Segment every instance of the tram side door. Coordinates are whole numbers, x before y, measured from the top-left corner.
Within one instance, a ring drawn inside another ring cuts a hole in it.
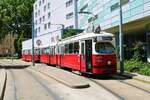
[[[86,62],[85,49],[85,41],[82,41],[81,44],[81,66],[80,71],[85,72],[86,72]]]
[[[91,71],[92,63],[92,39],[90,40],[86,40],[81,42],[81,71],[84,72],[90,72]]]
[[[88,40],[85,40],[85,47],[86,61],[86,70],[87,72],[91,72],[92,66],[92,39]]]

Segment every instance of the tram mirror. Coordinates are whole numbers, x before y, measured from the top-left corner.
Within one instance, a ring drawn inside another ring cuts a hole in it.
[[[94,42],[97,42],[97,37],[95,37],[94,40]]]

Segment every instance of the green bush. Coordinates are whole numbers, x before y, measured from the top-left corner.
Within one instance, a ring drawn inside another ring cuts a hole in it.
[[[125,67],[126,71],[131,72],[137,72],[137,73],[150,76],[150,64],[145,62],[140,61],[136,59],[130,59],[132,60],[125,61]]]

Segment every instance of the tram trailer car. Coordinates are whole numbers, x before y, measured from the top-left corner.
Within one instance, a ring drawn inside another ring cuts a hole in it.
[[[27,40],[22,43],[22,49],[23,47],[22,52],[22,58],[24,61],[28,61],[31,62],[32,60],[32,48],[31,50],[32,44],[32,40],[30,39],[31,40]],[[40,54],[38,50],[39,49],[35,49],[34,60],[35,62],[39,62],[40,60]]]
[[[49,54],[50,50],[49,52],[49,47],[45,48],[43,48],[41,49],[40,62],[42,63],[49,64],[49,62],[50,56],[49,58],[50,55]]]

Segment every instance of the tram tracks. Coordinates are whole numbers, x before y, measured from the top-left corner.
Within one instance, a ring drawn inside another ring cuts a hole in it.
[[[150,92],[147,90],[137,86],[131,83],[123,81],[124,80],[117,80],[119,79],[108,81],[110,80],[106,81],[108,80],[105,80],[101,79],[103,80],[91,78],[86,78],[89,80],[101,87],[102,87],[117,97],[121,100],[125,100],[126,98],[126,93],[121,93],[117,92],[120,90],[116,91],[116,89],[112,86],[108,86],[108,83],[112,81],[113,81],[123,86],[126,85],[128,86],[126,87],[131,87],[139,90],[140,91],[141,91],[146,94],[149,95],[150,95]],[[101,82],[104,81],[106,82]],[[130,88],[129,89],[130,91]]]
[[[125,100],[124,97],[116,93],[102,84],[101,83],[96,81],[96,80],[89,78],[87,79],[91,81],[94,83],[99,86],[103,88],[114,95],[115,96],[121,100]]]
[[[133,87],[147,93],[150,94],[150,92],[149,91],[139,87],[132,84],[124,81],[118,80],[118,81],[122,83]]]

